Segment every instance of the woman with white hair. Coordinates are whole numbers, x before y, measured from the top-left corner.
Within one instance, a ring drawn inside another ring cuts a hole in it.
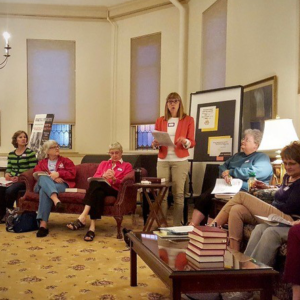
[[[104,200],[106,196],[112,196],[117,197],[122,179],[132,170],[131,164],[127,162],[123,162],[122,157],[123,150],[120,143],[116,142],[109,146],[109,154],[111,158],[107,161],[102,161],[99,165],[96,172],[93,177],[96,178],[103,178],[103,181],[91,181],[83,202],[86,204],[81,215],[74,222],[67,224],[67,227],[72,230],[76,230],[85,227],[87,217],[89,214],[91,220],[89,229],[83,239],[88,242],[93,240],[95,236],[95,231],[96,225],[95,223],[96,219],[101,219],[104,208]]]
[[[48,235],[49,232],[47,224],[53,203],[57,211],[63,211],[63,205],[59,199],[57,194],[64,192],[66,188],[70,187],[71,188],[75,186],[76,169],[74,163],[69,159],[59,155],[59,146],[55,140],[49,140],[44,143],[41,150],[41,156],[43,159],[39,161],[38,165],[34,168],[34,172],[44,172],[50,176],[39,176],[38,181],[34,188],[34,191],[39,193],[39,205],[37,219],[40,220],[40,227],[37,233],[37,237],[44,237]]]

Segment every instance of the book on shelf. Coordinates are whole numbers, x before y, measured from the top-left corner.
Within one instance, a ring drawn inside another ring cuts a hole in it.
[[[218,227],[206,226],[195,226],[193,232],[203,237],[213,237],[226,238],[227,236],[227,231],[224,230]]]
[[[65,192],[70,193],[86,193],[86,189],[76,188],[67,188],[66,187]]]
[[[224,243],[226,244],[227,242],[227,238],[208,237],[204,237],[199,235],[194,232],[190,232],[188,235],[188,237],[198,241],[205,244],[209,244]]]
[[[165,183],[166,181],[166,179],[165,178],[149,177],[143,177],[142,180],[144,181],[148,181],[152,183]]]
[[[13,181],[9,181],[7,180],[3,177],[1,177],[0,180],[0,186],[5,187],[7,187],[13,184]]]
[[[214,188],[211,194],[235,194],[239,192],[242,187],[243,182],[241,179],[233,178],[231,180],[231,184],[227,184],[225,180],[226,179],[222,179],[218,178],[217,180],[216,178],[216,183]]]
[[[104,182],[111,186],[111,185],[105,178],[101,177],[89,177],[87,180],[89,183],[93,181]]]
[[[221,249],[202,249],[190,243],[188,245],[188,249],[192,250],[194,252],[199,255],[208,256],[213,256],[224,255],[225,251]]]
[[[224,256],[222,255],[217,255],[211,256],[213,255],[207,256],[202,256],[196,253],[190,249],[188,248],[186,251],[186,255],[189,256],[190,256],[196,260],[196,261],[201,262],[224,262]]]
[[[34,176],[35,180],[39,180],[37,179],[41,176],[50,176],[48,172],[44,171],[37,171],[33,173],[33,178]]]
[[[189,265],[196,270],[201,269],[224,269],[224,262],[199,262],[190,256],[187,255],[186,257]]]
[[[273,226],[283,225],[288,226],[292,226],[292,223],[290,221],[286,220],[278,215],[274,214],[271,214],[267,217],[256,215],[255,216],[255,217],[263,221],[267,224]]]
[[[190,238],[190,243],[197,247],[206,250],[215,249],[219,249],[225,250],[227,248],[227,244],[225,243],[202,243],[198,241],[193,239],[194,238]]]

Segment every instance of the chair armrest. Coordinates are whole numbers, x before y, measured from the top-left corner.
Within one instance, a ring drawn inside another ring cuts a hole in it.
[[[35,184],[35,180],[33,176],[33,169],[31,169],[24,172],[19,176],[18,181],[21,182],[25,182],[26,188],[26,192],[33,192],[33,189]]]

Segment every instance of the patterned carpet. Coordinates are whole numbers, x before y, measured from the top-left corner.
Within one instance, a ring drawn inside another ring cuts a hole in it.
[[[49,234],[46,238],[36,239],[36,232],[18,234],[5,232],[5,225],[0,224],[0,251],[1,255],[0,272],[0,300],[9,299],[13,300],[22,299],[54,299],[58,300],[71,299],[99,299],[103,300],[126,299],[169,299],[169,290],[142,261],[138,258],[138,286],[130,288],[130,263],[129,252],[123,240],[116,240],[116,221],[111,217],[105,217],[97,223],[97,230],[94,242],[86,242],[82,240],[87,229],[76,231],[72,231],[66,228],[66,223],[76,220],[76,215],[59,214],[55,213],[50,215]],[[132,228],[132,216],[126,216],[123,222],[123,227]],[[142,221],[140,217],[134,225],[135,229],[142,228]]]

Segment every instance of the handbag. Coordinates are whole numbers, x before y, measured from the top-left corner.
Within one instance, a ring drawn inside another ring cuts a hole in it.
[[[19,233],[33,231],[38,230],[39,226],[39,221],[35,218],[37,217],[37,213],[33,211],[24,211],[20,212],[18,207],[15,209],[11,210],[7,210],[6,225],[6,231],[10,232]]]

